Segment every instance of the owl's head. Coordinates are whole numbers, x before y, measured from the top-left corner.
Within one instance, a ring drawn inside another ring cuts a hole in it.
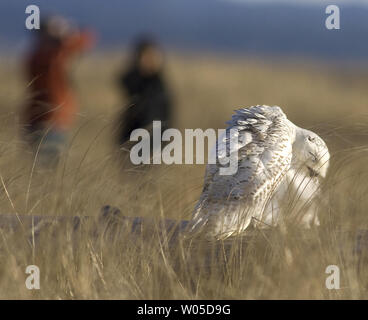
[[[326,144],[318,135],[311,131],[304,129],[298,128],[296,135],[296,139],[294,144],[293,153],[297,159],[299,164],[306,167],[310,176],[315,178],[316,176],[324,178],[326,177],[329,164],[330,156],[328,148]]]

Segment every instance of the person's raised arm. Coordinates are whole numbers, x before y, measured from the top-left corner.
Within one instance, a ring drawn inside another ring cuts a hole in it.
[[[63,54],[68,55],[73,55],[73,54],[87,50],[94,46],[94,45],[96,41],[96,36],[94,32],[90,31],[77,31],[68,36],[63,40],[62,47]]]

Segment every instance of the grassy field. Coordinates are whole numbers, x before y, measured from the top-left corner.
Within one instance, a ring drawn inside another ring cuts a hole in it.
[[[166,73],[175,99],[175,126],[179,128],[223,128],[235,108],[259,104],[280,105],[293,123],[320,133],[332,152],[331,169],[323,189],[329,204],[320,207],[321,228],[307,233],[292,228],[276,229],[269,234],[261,234],[247,247],[240,241],[216,244],[216,248],[226,247],[229,252],[225,260],[218,256],[211,260],[200,250],[182,245],[170,250],[155,234],[149,239],[132,239],[128,233],[118,239],[93,241],[85,227],[81,229],[78,243],[73,242],[70,228],[56,234],[44,233],[36,247],[30,242],[26,230],[16,232],[0,231],[0,298],[51,298],[192,299],[219,299],[340,298],[355,299],[367,297],[368,265],[353,253],[354,238],[339,236],[341,230],[367,229],[368,187],[368,147],[368,70],[341,68],[306,61],[267,61],[250,58],[168,54]],[[0,58],[0,205],[2,213],[20,214],[96,216],[104,203],[118,206],[126,216],[164,217],[188,220],[201,191],[204,165],[165,165],[148,168],[133,168],[115,147],[116,118],[123,104],[115,80],[124,60],[117,53],[106,53],[83,58],[76,63],[72,73],[81,108],[65,154],[56,172],[34,170],[32,155],[19,137],[18,110],[26,96],[26,84],[22,78],[19,63],[11,58]],[[26,265],[35,264],[41,269],[41,289],[29,291],[24,286]],[[325,269],[328,265],[339,265],[341,273],[341,290],[327,290]]]

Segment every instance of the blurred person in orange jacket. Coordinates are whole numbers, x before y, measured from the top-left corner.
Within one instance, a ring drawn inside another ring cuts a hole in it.
[[[69,21],[59,16],[51,16],[42,22],[37,34],[35,44],[26,61],[26,73],[30,97],[22,110],[21,119],[26,139],[38,154],[42,162],[49,164],[58,159],[66,140],[66,135],[72,124],[77,110],[77,106],[68,76],[68,67],[74,55],[91,47],[94,42],[94,35],[90,32],[76,30]]]

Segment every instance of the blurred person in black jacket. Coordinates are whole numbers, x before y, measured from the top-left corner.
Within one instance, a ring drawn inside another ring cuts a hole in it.
[[[129,101],[128,106],[122,113],[120,122],[119,139],[120,146],[129,140],[131,132],[135,129],[140,128],[145,128],[151,131],[153,120],[160,120],[162,131],[170,127],[171,109],[171,98],[163,76],[163,53],[157,44],[150,38],[141,38],[137,43],[129,67],[119,76],[119,85],[122,91],[126,94]]]

